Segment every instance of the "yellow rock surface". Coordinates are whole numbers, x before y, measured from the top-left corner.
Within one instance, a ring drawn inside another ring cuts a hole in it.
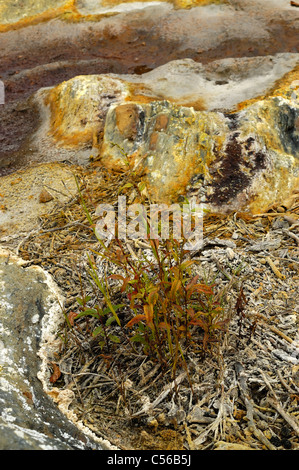
[[[266,99],[270,97],[279,96],[289,99],[291,98],[292,94],[295,90],[299,90],[299,65],[288,72],[282,77],[275,82],[265,95],[260,95],[248,100],[243,101],[238,104],[237,110],[241,110],[259,101]]]
[[[49,106],[51,112],[49,133],[53,138],[57,142],[61,145],[79,148],[89,143],[94,141],[103,130],[108,106],[112,102],[120,101],[126,97],[127,93],[125,85],[120,80],[105,76],[90,75],[82,77],[76,77],[59,85],[51,90],[47,95],[44,103]]]
[[[24,0],[20,6],[19,3],[12,0],[0,0],[0,32],[8,31],[11,29],[17,29],[42,22],[48,21],[54,18],[61,17],[64,15],[71,14],[74,18],[74,19],[78,17],[78,13],[75,6],[75,0]]]
[[[90,10],[91,14],[85,14],[79,10],[82,2],[75,0],[23,0],[21,5],[17,2],[13,0],[0,0],[0,32],[16,29],[50,20],[58,17],[69,21],[88,20],[96,20],[103,16],[111,14],[115,14],[115,7],[125,4],[132,5],[132,10],[136,9],[136,2],[129,0],[102,0],[97,7],[103,9],[103,13],[97,13],[96,9],[93,13],[93,2],[90,6],[88,0],[83,2]],[[139,0],[139,3],[151,4],[163,2],[173,4],[174,8],[179,9],[187,9],[198,6],[203,6],[213,4],[227,4],[228,0],[153,0]]]

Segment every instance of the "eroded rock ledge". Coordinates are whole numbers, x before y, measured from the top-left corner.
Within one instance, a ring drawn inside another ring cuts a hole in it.
[[[59,326],[63,321],[62,307],[63,297],[49,274],[40,268],[35,266],[26,268],[24,261],[15,257],[8,251],[0,250],[0,426],[0,450],[73,450],[104,449],[111,448],[107,442],[95,440],[80,428],[80,423],[76,426],[69,421],[66,416],[70,402],[67,395],[56,391],[55,402],[45,394],[49,380],[49,371],[47,364],[50,357],[54,358],[54,352],[57,347],[57,334]]]
[[[34,95],[34,103],[38,107],[41,118],[40,125],[30,138],[31,155],[27,157],[27,163],[57,161],[68,161],[74,164],[88,165],[90,157],[99,160],[104,167],[119,171],[125,171],[129,168],[143,172],[152,201],[172,203],[182,197],[194,196],[206,209],[216,212],[247,211],[253,214],[264,211],[273,204],[282,202],[291,197],[298,188],[299,162],[299,105],[298,54],[282,54],[275,57],[218,61],[205,67],[189,59],[170,63],[142,76],[120,75],[98,75],[78,76],[55,87],[42,89]],[[191,90],[183,85],[187,82],[192,84]],[[243,67],[249,72],[246,76]],[[5,205],[5,194],[2,200]]]
[[[91,155],[108,168],[123,170],[129,165],[134,169],[141,168],[153,200],[171,202],[182,196],[194,196],[209,209],[224,212],[244,210],[254,213],[262,211],[275,203],[290,201],[299,188],[299,90],[298,29],[299,9],[292,8],[287,0],[193,0],[174,0],[170,2],[131,2],[80,0],[25,1],[23,12],[10,0],[0,10],[0,78],[5,86],[5,105],[0,105],[0,240],[3,247],[15,236],[16,243],[38,227],[38,217],[74,196],[76,165],[88,167]],[[0,449],[109,449],[109,443],[96,440],[81,427],[70,424],[68,410],[70,398],[54,388],[48,390],[49,374],[45,365],[53,353],[50,345],[59,346],[55,343],[62,298],[50,276],[40,268],[30,267],[7,251],[0,251]]]

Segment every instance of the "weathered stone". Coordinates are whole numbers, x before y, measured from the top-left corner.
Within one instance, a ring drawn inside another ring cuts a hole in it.
[[[59,326],[63,321],[63,298],[49,274],[38,267],[26,267],[23,261],[15,257],[7,251],[1,250],[0,255],[0,450],[42,450],[105,449],[109,443],[96,441],[85,433],[83,427],[75,426],[61,411],[45,391],[45,384],[49,383],[49,375],[48,362],[49,358],[55,359],[53,354],[57,347],[57,333]]]
[[[5,106],[0,105],[0,175],[31,162],[66,160],[87,164],[92,148],[83,140],[80,150],[56,148],[42,132],[33,139],[39,117],[33,102],[26,102],[30,95],[41,88],[56,85],[75,76],[108,73],[135,74],[130,78],[132,101],[144,100],[165,99],[187,107],[191,105],[197,110],[229,107],[253,96],[255,87],[257,92],[263,94],[265,89],[291,67],[292,59],[286,57],[284,62],[273,57],[278,53],[297,52],[298,9],[292,7],[284,0],[256,0],[250,3],[239,0],[219,2],[212,1],[130,2],[79,0],[24,1],[21,6],[12,0],[7,0],[0,8],[0,77],[5,86]],[[183,66],[179,70],[171,65],[159,71],[158,66],[187,57],[194,60],[193,65]],[[221,58],[231,58],[216,71],[212,62]],[[235,77],[243,73],[242,87],[234,87]],[[70,144],[74,143],[77,135],[65,133],[64,142],[71,136]],[[82,124],[82,129],[78,128],[77,143],[79,147],[84,128]],[[41,112],[42,123],[49,118],[44,108]],[[138,75],[150,70],[152,74],[139,80]],[[92,126],[88,121],[85,131]],[[240,56],[245,62],[237,62]],[[200,78],[200,68],[203,74]]]
[[[39,196],[39,202],[41,203],[45,203],[49,202],[54,199],[52,195],[47,191],[47,190],[43,189]]]
[[[127,94],[124,86],[120,80],[112,77],[90,75],[86,76],[77,77],[61,84],[49,92],[49,94],[45,93],[45,104],[49,104],[50,110],[50,128],[49,133],[60,146],[71,147],[78,149],[86,147],[91,148],[94,143],[96,146],[98,136],[103,132],[106,115],[111,104],[123,100]]]
[[[192,108],[178,107],[166,101],[155,101],[148,104],[138,104],[138,122],[136,126],[138,130],[135,140],[123,138],[116,123],[116,112],[122,105],[111,108],[107,116],[101,154],[103,164],[108,167],[123,169],[129,164],[133,168],[142,164],[147,172],[147,177],[152,198],[158,201],[165,202],[173,199],[177,196],[182,195],[187,185],[194,174],[206,171],[213,158],[212,151],[215,139],[219,144],[227,129],[225,117],[219,113],[212,114],[195,112]],[[157,120],[161,121],[161,116],[167,117],[167,128],[161,127]],[[216,136],[216,131],[220,137]]]
[[[128,2],[121,0],[25,0],[19,2],[8,0],[0,4],[0,177],[12,171],[17,173],[0,179],[0,241],[38,228],[38,217],[76,193],[75,182],[68,167],[51,163],[17,171],[31,163],[65,161],[86,165],[94,152],[107,167],[127,169],[129,165],[143,170],[153,199],[171,201],[182,195],[195,196],[209,208],[219,211],[247,209],[253,212],[265,209],[275,201],[286,207],[293,191],[298,189],[298,10],[285,0],[185,0]],[[103,448],[69,423],[72,392],[50,387],[47,363],[56,347],[56,321],[48,312],[58,308],[55,289],[46,273],[36,268],[27,268],[3,252],[0,256],[0,431],[0,449]],[[238,444],[219,443],[218,447],[237,449]]]
[[[239,112],[231,114],[195,111],[191,108],[179,107],[172,104],[167,101],[138,105],[138,122],[134,121],[134,128],[138,129],[135,140],[126,138],[119,130],[120,124],[116,124],[116,117],[123,105],[111,107],[107,116],[101,153],[103,163],[108,167],[125,169],[128,164],[133,168],[142,165],[147,174],[145,178],[148,184],[148,189],[153,200],[170,203],[177,200],[179,196],[195,196],[208,209],[219,212],[226,212],[234,210],[248,210],[253,213],[266,210],[271,204],[280,203],[289,198],[299,185],[299,136],[296,122],[299,115],[299,102],[296,94],[288,99],[279,96],[258,101]],[[167,127],[157,131],[157,116],[167,116]]]
[[[40,105],[44,120],[32,140],[32,144],[38,150],[32,160],[42,154],[45,159],[66,159],[81,163],[88,162],[89,156],[101,154],[102,162],[108,167],[122,169],[142,164],[147,172],[152,198],[161,201],[172,201],[176,197],[200,188],[201,194],[200,200],[213,210],[221,211],[245,209],[259,211],[291,194],[297,184],[297,163],[298,93],[295,79],[298,74],[298,54],[288,54],[270,58],[245,59],[247,76],[242,68],[243,59],[219,61],[204,67],[189,60],[177,61],[161,67],[140,77],[108,75],[79,76],[49,90],[45,89],[37,93],[36,100]],[[183,84],[186,80],[192,84],[192,94],[187,95]],[[208,107],[204,102],[204,93],[208,96],[216,94],[215,101],[211,100]],[[229,77],[226,84],[218,85],[220,77]],[[180,105],[189,100],[189,107]],[[157,96],[168,98],[161,102]],[[214,89],[224,88],[217,94]],[[285,131],[293,126],[292,133]],[[255,83],[259,79],[260,87]]]
[[[42,135],[49,134],[60,147],[78,149],[100,145],[106,116],[110,106],[129,101],[126,108],[118,108],[116,112],[133,111],[131,127],[128,116],[117,118],[117,124],[125,125],[130,135],[133,130],[137,107],[133,112],[134,103],[143,105],[150,102],[167,100],[175,104],[200,110],[220,110],[228,112],[235,110],[239,104],[252,99],[259,98],[271,90],[278,79],[291,72],[299,62],[299,54],[282,54],[275,57],[263,57],[248,59],[225,59],[204,66],[189,59],[174,61],[142,75],[92,75],[76,77],[49,90],[41,90],[35,97],[42,109],[44,118],[43,129],[36,134],[36,140],[40,140]],[[48,107],[50,114],[48,121],[46,115]],[[45,145],[45,137],[41,142]],[[162,123],[162,127],[167,125]]]

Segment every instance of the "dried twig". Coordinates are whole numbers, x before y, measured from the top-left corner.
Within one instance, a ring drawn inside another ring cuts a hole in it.
[[[294,239],[296,242],[298,246],[299,244],[299,236],[298,236],[289,230],[285,229],[283,229],[283,232],[289,236],[289,237]]]
[[[297,435],[298,437],[299,435],[299,422],[283,409],[279,402],[278,398],[273,389],[267,376],[265,372],[264,372],[260,369],[258,369],[264,380],[273,398],[268,398],[268,402],[284,419],[293,429]]]
[[[152,410],[161,402],[162,402],[171,391],[172,390],[183,381],[186,376],[186,372],[183,372],[174,380],[166,387],[164,389],[156,399],[151,403],[146,403],[142,409],[136,413],[132,415],[132,417],[136,417],[142,415],[142,414],[146,414]]]
[[[270,257],[266,257],[266,260],[269,265],[276,276],[283,280],[284,278],[285,280],[285,276],[282,274],[280,272],[276,266],[273,262]]]
[[[247,412],[247,416],[249,423],[249,428],[257,439],[270,450],[276,450],[276,448],[265,436],[256,426],[254,422],[253,411],[254,405],[252,402],[248,392],[246,375],[244,374],[243,367],[238,361],[235,366],[240,392],[243,397]]]

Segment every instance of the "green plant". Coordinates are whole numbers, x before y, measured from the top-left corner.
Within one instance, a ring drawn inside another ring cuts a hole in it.
[[[95,305],[91,308],[86,305],[92,298],[81,300],[81,312],[75,317],[90,316],[98,319],[98,324],[93,331],[93,336],[98,337],[101,348],[107,347],[108,352],[116,343],[121,344],[120,333],[133,350],[148,355],[153,361],[158,361],[163,370],[171,368],[174,376],[178,365],[187,368],[186,355],[191,352],[206,352],[218,339],[219,333],[225,331],[228,321],[225,317],[223,309],[214,291],[214,286],[205,281],[201,281],[198,275],[192,273],[193,260],[188,259],[188,253],[184,248],[186,242],[184,238],[177,240],[171,236],[166,240],[150,239],[151,227],[148,217],[144,222],[147,228],[149,253],[138,258],[133,256],[126,243],[117,238],[108,248],[100,239],[101,251],[94,251],[94,254],[103,258],[121,272],[111,274],[103,280],[99,278],[94,257],[89,255],[89,274],[92,282],[102,295],[103,306]],[[109,280],[119,282],[119,291],[123,297],[125,303],[114,305],[110,296]],[[95,226],[81,195],[82,203],[87,218],[95,233]],[[121,320],[116,312],[126,304],[126,315]]]
[[[119,343],[120,341],[119,337],[113,334],[109,329],[111,324],[116,321],[120,324],[119,319],[117,316],[116,312],[119,308],[123,307],[123,304],[113,305],[112,304],[107,307],[103,309],[98,305],[96,305],[92,308],[87,307],[87,302],[91,301],[91,296],[87,296],[83,298],[77,298],[77,301],[81,307],[80,313],[76,314],[75,317],[77,319],[83,317],[93,317],[99,320],[100,325],[96,326],[92,333],[93,336],[99,338],[98,344],[102,349],[105,345],[109,353],[110,349],[110,343]],[[114,315],[110,315],[112,311]]]

